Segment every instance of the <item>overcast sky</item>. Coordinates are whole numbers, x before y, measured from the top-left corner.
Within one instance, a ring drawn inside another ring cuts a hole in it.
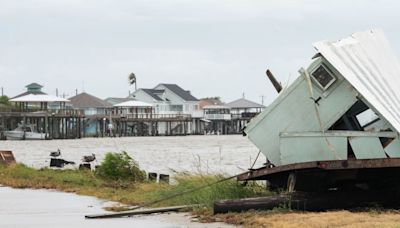
[[[54,95],[56,90],[71,96],[75,94],[75,89],[82,90],[102,98],[127,96],[132,87],[128,87],[127,76],[133,71],[138,77],[138,87],[151,88],[160,83],[175,83],[192,92],[195,97],[221,96],[226,103],[241,97],[243,92],[247,98],[261,103],[261,96],[265,95],[265,104],[269,103],[277,96],[265,75],[265,71],[268,66],[284,85],[298,76],[298,69],[310,63],[310,59],[314,53],[311,43],[321,40],[334,40],[348,35],[354,32],[374,28],[382,28],[399,57],[400,51],[400,1],[370,0],[348,1],[344,0],[324,1],[310,0],[260,1],[208,0],[200,1],[178,0],[174,1],[126,0],[8,0],[0,0],[0,86],[4,88],[6,95],[13,96],[24,91],[24,86],[32,82],[36,82],[45,86],[44,91]]]

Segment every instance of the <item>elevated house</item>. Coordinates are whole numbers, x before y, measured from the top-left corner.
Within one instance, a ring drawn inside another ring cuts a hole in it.
[[[27,94],[29,95],[19,96],[17,97],[9,100],[14,106],[19,108],[22,111],[52,111],[70,108],[69,104],[68,106],[66,105],[70,103],[70,100],[63,98],[45,94]]]
[[[204,117],[205,123],[206,121],[205,132],[207,134],[229,134],[230,132],[230,127],[232,118],[231,115],[231,108],[223,105],[208,105],[203,107]]]
[[[225,106],[229,107],[231,112],[232,117],[231,130],[236,133],[241,133],[242,129],[244,128],[249,121],[260,113],[266,108],[262,105],[244,98],[239,99],[226,104]]]
[[[84,92],[70,98],[69,99],[72,104],[74,109],[84,110],[83,111],[86,117],[85,119],[84,130],[85,136],[98,136],[102,135],[103,136],[109,132],[109,128],[108,127],[111,122],[110,116],[113,110],[113,105],[99,98],[85,92]]]
[[[81,137],[80,124],[83,117],[83,112],[72,110],[70,103],[70,100],[60,97],[47,94],[41,90],[44,87],[36,83],[32,83],[26,86],[27,91],[10,99],[11,106],[7,106],[6,111],[0,111],[1,123],[3,127],[3,131],[9,131],[8,138],[10,134],[18,134],[22,131],[24,135],[29,129],[30,135],[41,134],[45,136],[39,139],[50,139],[79,138]],[[16,137],[16,139],[32,139],[27,137]]]
[[[199,105],[200,109],[203,109],[204,106],[219,105],[223,105],[223,103],[220,98],[221,97],[206,97],[208,98],[203,98],[199,100]]]
[[[211,98],[213,99],[208,98],[208,99],[201,100],[201,104],[212,103],[202,107],[204,115],[205,128],[206,134],[237,134],[242,133],[243,129],[250,120],[261,112],[264,108],[264,106],[243,98],[234,101],[226,104],[223,104],[219,99]]]
[[[16,98],[21,97],[32,94],[35,95],[45,95],[46,93],[42,91],[43,86],[37,83],[32,83],[27,85],[24,87],[28,90],[25,92],[20,94],[13,97],[12,98],[12,99]]]
[[[25,86],[26,90],[27,91],[13,97],[9,100],[14,106],[24,110],[54,110],[67,109],[71,108],[69,99],[67,99],[51,95],[48,94],[42,91],[43,86],[37,83],[32,83]]]
[[[182,89],[181,87],[175,84],[160,84],[152,89],[139,89],[129,96],[136,99],[136,100],[146,102],[152,104],[154,107],[155,116],[162,118],[168,118],[171,120],[175,119],[177,121],[163,122],[165,123],[159,122],[158,129],[161,135],[164,132],[180,132],[184,131],[192,134],[201,132],[199,131],[201,123],[200,119],[202,118],[203,114],[199,107],[199,100],[190,93],[190,91]]]
[[[158,121],[154,121],[156,118],[153,104],[148,103],[131,99],[127,101],[114,105],[114,113],[121,118],[117,122],[117,131],[118,135],[131,136],[138,136],[159,135],[157,125]]]
[[[70,98],[69,99],[75,109],[80,109],[84,111],[86,116],[92,116],[96,115],[103,116],[109,114],[109,112],[113,109],[113,105],[99,98],[85,92],[83,92],[79,94]]]

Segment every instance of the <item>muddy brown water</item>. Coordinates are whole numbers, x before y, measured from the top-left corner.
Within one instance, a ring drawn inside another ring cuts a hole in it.
[[[125,151],[137,161],[142,169],[148,172],[152,172],[163,173],[172,175],[176,172],[203,173],[219,173],[231,175],[246,171],[254,161],[258,153],[258,149],[245,137],[238,135],[232,135],[230,136],[198,136],[164,137],[135,137],[113,138],[88,138],[72,140],[26,141],[0,141],[0,150],[12,150],[18,162],[21,162],[32,167],[39,168],[48,166],[50,160],[49,153],[59,148],[62,154],[62,158],[66,160],[73,161],[79,164],[81,159],[84,155],[96,154],[97,160],[92,165],[100,164],[107,152],[112,152]],[[256,166],[262,165],[265,161],[265,157],[261,155]]]

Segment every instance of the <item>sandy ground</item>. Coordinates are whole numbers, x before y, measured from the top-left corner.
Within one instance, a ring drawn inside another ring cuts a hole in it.
[[[258,149],[245,137],[238,135],[229,136],[201,136],[167,137],[135,137],[113,138],[88,138],[73,140],[26,141],[0,141],[0,150],[12,150],[18,162],[37,168],[44,167],[49,165],[49,153],[60,148],[62,154],[62,158],[79,163],[83,155],[88,155],[95,153],[98,159],[97,164],[101,162],[106,152],[127,151],[139,164],[145,171],[169,174],[174,174],[174,171],[196,173],[222,173],[231,175],[239,173],[247,170],[258,154]],[[263,154],[259,159],[257,165],[262,165],[265,161]]]
[[[233,227],[228,225],[220,223],[203,224],[191,222],[191,218],[188,214],[182,213],[160,214],[148,216],[137,216],[129,218],[108,219],[96,220],[85,220],[83,215],[90,214],[106,213],[102,208],[108,203],[99,200],[93,197],[79,196],[74,194],[45,190],[15,189],[7,187],[0,187],[0,228],[18,228],[22,227],[27,228],[51,228],[55,227],[60,228],[72,228],[87,228],[91,227],[102,228],[116,227],[120,228],[131,227],[161,228],[188,227],[201,228],[205,227],[218,228],[216,227],[226,228]]]
[[[376,211],[372,210],[368,212],[360,212],[338,211],[315,213],[281,213],[275,214],[261,213],[254,215],[250,215],[249,213],[238,215],[241,217],[247,217],[247,223],[245,227],[260,227],[283,228],[296,228],[300,227],[321,228],[334,228],[338,227],[345,228],[387,228],[396,228],[400,227],[400,211]]]

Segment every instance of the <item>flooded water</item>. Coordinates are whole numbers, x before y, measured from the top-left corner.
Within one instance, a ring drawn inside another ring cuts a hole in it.
[[[106,213],[102,208],[105,202],[92,197],[80,196],[69,193],[63,193],[45,190],[15,189],[4,187],[0,187],[0,228],[18,228],[22,227],[27,228],[72,228],[92,228],[90,227],[103,228],[115,227],[122,228],[141,227],[152,228],[195,227],[199,228],[212,227],[233,227],[228,225],[215,223],[211,224],[190,223],[190,218],[179,214],[144,216],[138,216],[127,218],[92,220],[86,220],[83,215],[91,214]]]
[[[63,159],[73,161],[79,164],[83,155],[96,154],[97,160],[93,165],[100,164],[106,152],[114,152],[125,151],[137,161],[142,169],[148,172],[153,172],[169,174],[173,175],[175,172],[206,173],[221,173],[230,175],[239,173],[247,170],[254,161],[258,153],[258,149],[245,137],[238,135],[231,136],[201,136],[167,137],[135,137],[113,138],[89,138],[73,140],[27,141],[0,141],[0,150],[12,150],[18,162],[37,168],[48,166],[50,160],[49,153],[60,148]],[[262,165],[265,161],[265,157],[261,154],[256,166]]]

